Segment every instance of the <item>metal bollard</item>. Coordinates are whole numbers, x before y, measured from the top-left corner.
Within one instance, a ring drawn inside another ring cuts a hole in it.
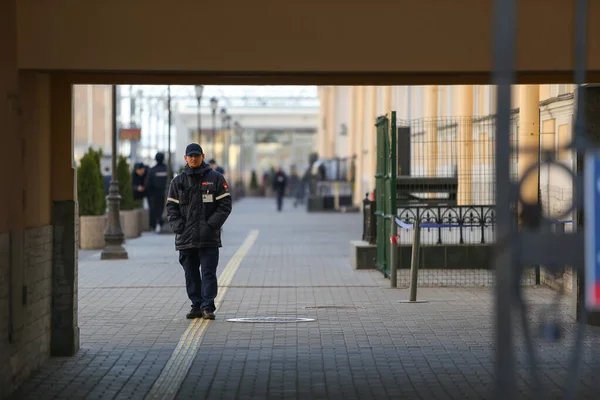
[[[363,202],[363,231],[362,240],[371,244],[376,244],[376,225],[375,216],[376,206],[376,202],[369,199],[369,194],[367,193]]]
[[[420,225],[419,221],[415,221],[414,228],[414,234],[412,247],[411,264],[411,273],[410,291],[409,302],[415,302],[417,298],[418,269],[419,267],[420,240]]]

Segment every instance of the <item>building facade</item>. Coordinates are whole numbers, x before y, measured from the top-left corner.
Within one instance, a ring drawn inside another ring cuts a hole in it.
[[[411,176],[438,176],[457,175],[459,183],[459,204],[494,204],[494,148],[496,96],[495,87],[490,85],[457,86],[319,86],[319,95],[321,100],[317,150],[322,157],[356,157],[355,203],[359,204],[366,192],[371,192],[375,186],[377,144],[375,123],[377,116],[396,111],[399,126],[411,127]],[[531,164],[538,161],[539,151],[556,150],[558,161],[573,169],[574,158],[570,151],[561,149],[570,142],[573,126],[574,104],[574,85],[558,84],[554,85],[521,85],[513,87],[513,115],[510,136],[517,149],[512,158],[512,172],[515,179],[524,175]],[[524,182],[522,196],[530,201],[536,201],[539,195],[544,209],[550,216],[562,214],[571,201],[571,179],[563,172],[552,167],[543,166],[529,175]],[[539,150],[533,152],[526,150],[533,147]]]

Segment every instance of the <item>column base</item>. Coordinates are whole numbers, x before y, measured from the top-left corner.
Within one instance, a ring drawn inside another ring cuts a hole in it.
[[[52,285],[52,323],[50,347],[50,355],[55,356],[72,356],[79,350],[80,334],[77,318],[78,305],[77,300],[78,267],[77,258],[78,239],[77,214],[77,209],[75,201],[54,201],[52,212],[53,238]]]
[[[51,348],[51,356],[56,357],[67,357],[74,356],[80,348],[80,330],[78,326],[73,328],[66,328],[56,329],[52,331]]]
[[[128,254],[124,247],[117,245],[107,245],[103,250],[101,254],[101,259],[104,260],[128,259]]]

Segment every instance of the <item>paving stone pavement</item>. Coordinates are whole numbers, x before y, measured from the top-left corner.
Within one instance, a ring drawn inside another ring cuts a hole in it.
[[[389,283],[376,271],[354,271],[349,264],[349,241],[361,237],[361,214],[307,214],[304,210],[287,208],[276,214],[274,199],[246,199],[234,205],[234,212],[225,227],[220,272],[252,229],[259,229],[258,239],[242,261],[225,294],[215,321],[210,321],[176,398],[238,399],[389,399],[491,399],[494,369],[493,296],[490,288],[420,288],[419,297],[430,301],[422,304],[402,304],[397,301],[408,298],[408,290],[388,289]],[[15,393],[14,399],[67,399],[144,398],[164,368],[190,322],[183,317],[188,310],[182,270],[178,263],[172,236],[147,234],[126,244],[131,259],[124,261],[100,261],[98,252],[80,253],[79,288],[79,325],[81,329],[81,351],[72,358],[52,358]],[[540,316],[546,316],[555,293],[545,288],[528,288],[525,293],[531,308],[529,316],[546,399],[562,398],[576,326],[568,316],[568,299],[560,299],[556,309],[564,321],[562,341],[544,342],[538,335]],[[599,329],[587,328],[577,398],[599,398]],[[521,329],[517,329],[516,351],[520,398],[531,398],[532,382]],[[264,316],[313,318],[317,321],[296,324],[232,323],[226,319]]]

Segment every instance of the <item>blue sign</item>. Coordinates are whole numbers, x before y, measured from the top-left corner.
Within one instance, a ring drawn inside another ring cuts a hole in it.
[[[584,210],[585,220],[584,226],[585,238],[585,295],[587,308],[591,310],[600,310],[600,151],[591,151],[586,153],[585,162],[585,178],[584,182],[585,186]]]

